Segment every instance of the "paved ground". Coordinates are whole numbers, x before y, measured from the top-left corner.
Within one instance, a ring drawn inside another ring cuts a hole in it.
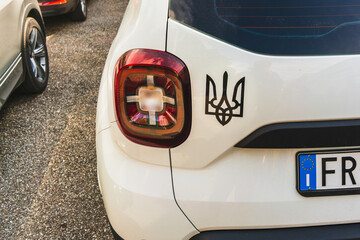
[[[48,46],[50,61],[50,78],[47,90],[42,95],[13,95],[0,112],[0,239],[112,239],[100,193],[97,185],[95,141],[95,117],[98,88],[102,71],[108,50],[119,26],[128,0],[90,0],[88,18],[84,23],[74,23],[66,17],[46,19]]]

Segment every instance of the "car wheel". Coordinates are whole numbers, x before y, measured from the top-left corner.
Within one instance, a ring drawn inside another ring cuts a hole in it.
[[[80,0],[75,10],[72,14],[72,16],[73,20],[78,21],[85,21],[87,16],[87,4],[86,0]]]
[[[46,87],[48,82],[49,70],[49,62],[45,36],[42,30],[37,21],[34,18],[28,17],[25,22],[23,34],[22,53],[25,79],[21,86],[21,90],[28,93],[40,93],[44,91]]]

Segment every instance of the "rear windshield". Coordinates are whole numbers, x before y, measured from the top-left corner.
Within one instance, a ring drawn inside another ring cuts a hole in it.
[[[360,54],[360,0],[235,0],[171,0],[169,16],[174,19],[236,46],[254,52],[275,55],[319,55],[342,54]]]

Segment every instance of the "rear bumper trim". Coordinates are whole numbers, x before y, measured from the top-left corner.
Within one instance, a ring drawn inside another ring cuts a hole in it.
[[[278,123],[267,125],[256,130],[235,145],[235,147],[246,148],[309,148],[332,147],[337,147],[360,146],[360,119],[355,119],[353,120],[318,121]]]
[[[236,230],[204,231],[189,240],[223,240],[244,239],[248,240],[269,239],[286,240],[290,239],[295,240],[301,240],[305,239],[310,240],[323,240],[321,239],[333,240],[342,239],[340,240],[360,239],[360,223],[356,223],[352,224],[330,225],[322,226],[289,228],[270,229]]]

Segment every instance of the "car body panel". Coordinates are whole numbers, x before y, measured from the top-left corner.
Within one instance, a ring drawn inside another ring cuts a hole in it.
[[[105,129],[96,135],[98,176],[105,207],[111,224],[118,234],[125,239],[186,239],[198,233],[194,227],[189,222],[179,209],[174,200],[171,182],[171,172],[169,167],[143,163],[135,160],[127,155],[114,139],[110,129]]]
[[[3,33],[0,39],[0,55],[2,56],[0,59],[0,109],[13,90],[20,85],[24,78],[23,73],[23,67],[21,51],[22,47],[22,41],[23,27],[26,18],[32,11],[36,11],[38,16],[42,17],[38,3],[36,0],[5,0],[0,2],[0,31]],[[43,27],[43,22],[38,23]]]
[[[114,74],[116,65],[119,59],[126,51],[140,47],[165,51],[168,4],[167,0],[146,1],[140,0],[131,0],[124,15],[121,26],[113,42],[106,61],[99,90],[96,119],[96,138],[98,179],[105,206],[111,225],[120,236],[126,239],[188,239],[198,233],[181,211],[174,200],[171,178],[171,173],[168,149],[154,148],[145,146],[141,147],[127,139],[120,130],[116,120],[113,94],[114,90]],[[148,34],[148,29],[153,29],[152,33]]]
[[[20,53],[8,69],[0,78],[0,110],[3,105],[13,90],[21,81],[23,77],[23,66],[22,57]]]
[[[112,133],[121,148],[130,156],[137,160],[154,164],[169,166],[169,154],[167,149],[155,148],[144,146],[140,148],[134,143],[127,139],[121,132],[116,122],[114,100],[113,96],[114,90],[114,69],[121,55],[129,50],[141,47],[158,50],[165,50],[166,32],[167,10],[167,0],[162,0],[152,1],[134,0],[129,3],[120,28],[115,38],[106,61],[99,90],[96,125],[96,132],[98,133],[104,129],[111,128]],[[148,29],[153,29],[150,35]],[[143,39],[147,39],[144,43]]]
[[[184,212],[199,230],[230,229],[245,229],[290,227],[360,222],[360,196],[337,196],[314,198],[305,198],[296,191],[296,153],[302,149],[252,149],[234,148],[235,144],[255,130],[270,123],[342,119],[355,119],[360,117],[360,96],[356,93],[360,86],[358,79],[360,69],[356,67],[360,62],[360,55],[309,57],[290,57],[268,56],[251,53],[218,40],[170,19],[168,26],[168,51],[183,60],[189,69],[193,95],[192,130],[187,140],[181,145],[171,150],[174,189],[177,201]],[[206,75],[211,76],[217,87],[217,91],[221,92],[224,71],[228,73],[228,97],[230,102],[236,81],[245,77],[244,117],[233,117],[229,123],[224,126],[218,122],[215,116],[205,114]]]
[[[173,177],[175,194],[178,204],[187,216],[200,231],[220,229],[257,229],[325,225],[360,222],[360,210],[360,195],[319,197],[307,198],[300,195],[296,189],[296,149],[286,150],[275,150],[247,149],[232,148],[218,158],[213,163],[202,169],[189,169],[173,168]]]
[[[0,53],[2,57],[0,59],[0,76],[4,73],[15,60],[17,56],[21,51],[21,49],[23,26],[26,17],[27,17],[31,10],[36,10],[41,17],[40,9],[36,0],[4,0],[0,2],[0,31],[2,32],[2,36],[0,39]]]
[[[353,119],[360,118],[360,95],[356,93],[360,86],[360,81],[356,81],[360,72],[356,66],[360,63],[360,55],[305,57],[288,57],[270,56],[251,53],[218,40],[179,23],[169,18],[167,50],[184,61],[189,69],[193,96],[192,129],[187,141],[172,150],[172,158],[174,167],[189,168],[202,168],[209,164],[219,156],[255,130],[265,125],[284,122],[294,122],[328,120]],[[218,95],[222,90],[223,75],[226,70],[228,74],[228,84],[227,95],[230,102],[237,81],[245,76],[244,107],[243,117],[233,117],[229,123],[224,126],[218,122],[214,115],[205,114],[206,75],[210,76],[216,84]]]
[[[22,7],[23,1],[14,0],[4,0],[0,2],[0,32],[2,33],[2,37],[0,39],[0,55],[2,56],[0,59],[0,76],[5,72],[14,61],[21,50],[22,14]]]

